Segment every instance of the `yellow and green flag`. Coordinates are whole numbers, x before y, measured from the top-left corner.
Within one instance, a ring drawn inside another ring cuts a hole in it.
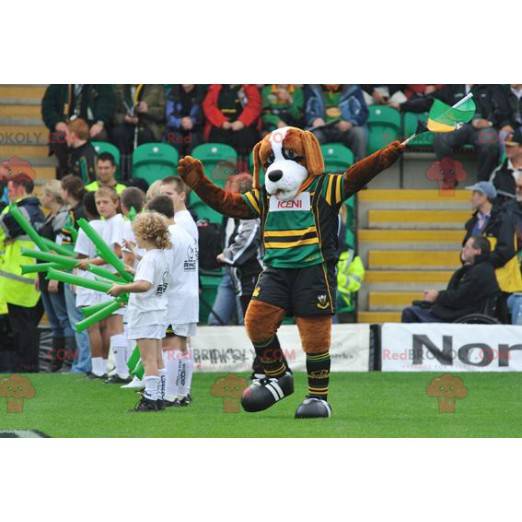
[[[476,107],[471,93],[451,107],[437,99],[435,99],[430,110],[426,126],[428,131],[439,133],[444,132],[452,132],[463,124],[469,122],[473,117],[475,113]]]

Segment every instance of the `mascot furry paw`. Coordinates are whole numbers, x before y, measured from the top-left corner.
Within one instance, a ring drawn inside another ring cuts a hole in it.
[[[380,172],[390,166],[400,155],[405,147],[398,142],[394,142],[352,166],[345,173],[325,175],[323,159],[319,143],[311,132],[291,127],[278,129],[267,135],[254,147],[254,189],[242,195],[224,191],[205,177],[202,163],[187,155],[178,165],[178,173],[203,201],[219,212],[230,217],[244,219],[261,218],[265,269],[260,276],[245,316],[246,329],[265,372],[266,379],[252,383],[243,393],[242,404],[244,411],[263,411],[294,392],[293,378],[283,359],[277,335],[278,328],[287,313],[294,316],[306,358],[308,381],[308,394],[296,411],[296,418],[330,417],[331,409],[327,401],[330,369],[330,345],[332,316],[335,312],[336,279],[335,274],[339,209],[344,201],[363,187]],[[262,165],[265,171],[264,187],[259,186],[259,172]]]

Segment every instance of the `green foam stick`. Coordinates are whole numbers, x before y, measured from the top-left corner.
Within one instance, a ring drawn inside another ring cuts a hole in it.
[[[76,229],[72,226],[67,226],[67,225],[63,227],[63,230],[68,233],[69,233],[74,243],[76,242],[78,235],[78,233]]]
[[[114,300],[107,303],[106,302],[106,306],[84,319],[76,324],[75,328],[78,333],[80,333],[91,326],[104,319],[111,315],[121,307],[121,303],[117,300]]]
[[[139,347],[136,345],[132,353],[127,362],[127,367],[128,365],[129,372],[133,372],[139,362],[141,357],[140,354]]]
[[[92,241],[101,257],[109,264],[112,265],[125,281],[132,282],[134,277],[126,271],[124,263],[117,256],[90,224],[86,219],[80,217],[78,224],[88,237]]]
[[[127,282],[123,280],[118,275],[111,272],[101,267],[89,263],[88,267],[88,271],[96,275],[112,281],[116,283],[123,284]]]
[[[46,245],[41,237],[22,213],[16,204],[11,204],[9,207],[9,211],[18,224],[22,229],[38,247],[41,251],[47,251],[48,249]]]
[[[113,287],[112,283],[107,283],[88,279],[70,274],[61,270],[49,269],[47,275],[47,279],[57,280],[67,284],[74,285],[93,290],[103,293],[107,293],[108,290]]]
[[[80,310],[84,318],[88,317],[107,306],[107,302],[103,302],[101,303],[97,303],[93,305],[82,307]]]
[[[143,363],[140,358],[139,364],[138,362],[137,366],[134,369],[132,373],[132,375],[140,379],[143,379],[144,373],[144,368]]]
[[[103,309],[107,304],[107,302],[99,303],[81,308],[81,312],[84,317],[88,317],[99,310]],[[128,299],[126,293],[115,298],[121,303],[122,307],[127,303]]]
[[[133,222],[137,215],[137,211],[136,211],[135,207],[132,206],[129,211],[127,217],[129,220],[129,221]]]
[[[56,268],[56,264],[49,262],[47,263],[37,263],[26,265],[20,265],[22,275],[39,272],[45,272],[51,268]]]
[[[61,245],[59,245],[53,241],[43,237],[41,237],[42,241],[45,243],[48,248],[48,250],[52,250],[58,254],[70,257],[74,257],[76,255],[75,254],[72,249]]]
[[[51,253],[47,252],[42,252],[34,250],[22,248],[22,255],[40,260],[40,261],[56,263],[57,264],[68,269],[74,269],[78,264],[80,261],[74,258]]]

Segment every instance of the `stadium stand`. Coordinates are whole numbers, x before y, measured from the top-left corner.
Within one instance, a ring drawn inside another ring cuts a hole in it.
[[[380,322],[400,319],[400,309],[418,297],[426,286],[442,288],[457,265],[456,252],[463,236],[463,224],[469,216],[469,193],[463,190],[449,191],[440,190],[431,134],[425,134],[413,142],[401,161],[373,180],[368,190],[360,192],[356,201],[348,202],[349,216],[358,228],[357,233],[348,226],[347,241],[358,241],[358,252],[368,270],[365,282],[359,293],[358,318],[359,322]],[[1,85],[0,93],[0,162],[16,156],[28,160],[36,172],[36,186],[55,177],[55,159],[48,156],[48,133],[41,120],[40,105],[45,89],[44,85]],[[416,128],[418,118],[425,119],[426,113],[402,113],[390,106],[370,105],[368,147],[369,153],[397,138],[410,135]],[[141,145],[133,153],[133,177],[140,177],[149,182],[176,173],[178,154],[174,148],[163,143]],[[206,143],[195,148],[192,154],[203,161],[210,179],[223,186],[230,173],[236,172],[237,152],[226,144]],[[327,172],[340,172],[353,162],[353,152],[339,144],[322,145]],[[475,180],[476,160],[471,150],[462,150],[454,156],[463,175],[458,188],[472,184]],[[190,194],[191,209],[201,218],[218,224],[222,216],[202,203],[195,194]],[[211,273],[203,282],[205,299],[211,302],[219,279]],[[112,144],[94,142],[99,149],[112,148]],[[248,167],[252,168],[251,154]]]

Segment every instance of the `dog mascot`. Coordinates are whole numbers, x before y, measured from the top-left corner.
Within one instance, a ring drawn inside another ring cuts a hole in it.
[[[202,163],[188,155],[179,161],[178,171],[183,180],[211,207],[226,216],[242,219],[260,218],[262,224],[263,260],[265,267],[259,278],[245,316],[246,329],[267,378],[252,383],[243,393],[241,403],[244,410],[251,412],[264,410],[293,393],[293,377],[284,361],[277,335],[278,328],[286,314],[294,316],[305,353],[308,379],[308,394],[296,411],[296,418],[331,417],[331,408],[327,400],[330,369],[330,349],[332,316],[335,312],[336,290],[336,256],[338,237],[338,214],[343,202],[398,159],[404,148],[399,142],[394,142],[352,166],[343,174],[324,174],[324,164],[319,142],[311,132],[291,127],[284,127],[266,135],[253,149],[254,163],[254,182],[252,190],[242,195],[222,190],[205,177]],[[265,172],[265,185],[260,188],[259,177],[261,166]]]

